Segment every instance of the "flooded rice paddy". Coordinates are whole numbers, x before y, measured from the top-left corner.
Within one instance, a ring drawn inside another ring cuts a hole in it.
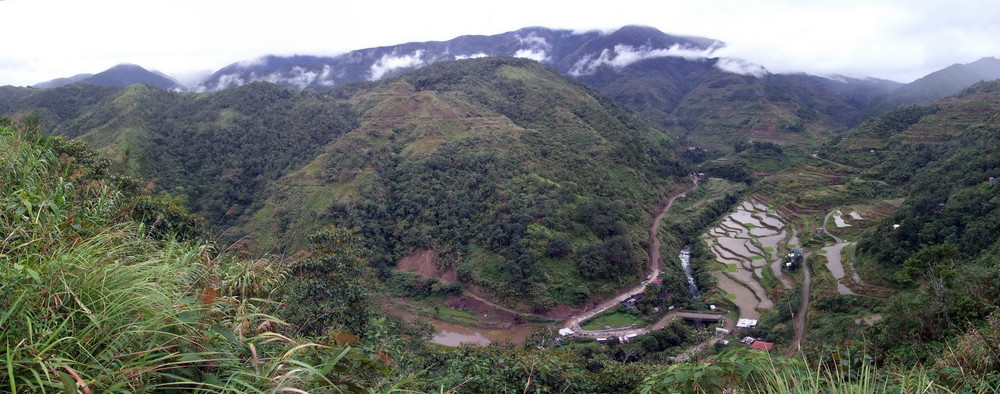
[[[755,318],[759,316],[758,309],[770,309],[775,306],[760,282],[766,267],[771,264],[772,273],[781,280],[785,287],[791,287],[791,281],[781,272],[780,265],[781,258],[777,252],[787,237],[786,222],[778,212],[759,202],[753,201],[744,201],[717,226],[704,234],[702,238],[707,244],[717,262],[727,265],[724,269],[711,273],[715,277],[719,286],[740,309],[740,317]]]

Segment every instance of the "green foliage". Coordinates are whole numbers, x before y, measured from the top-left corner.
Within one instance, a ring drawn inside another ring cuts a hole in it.
[[[577,290],[582,280],[592,294],[605,294],[636,274],[645,261],[640,243],[646,207],[656,201],[671,176],[681,174],[673,143],[643,121],[591,91],[533,63],[512,59],[483,60],[440,64],[383,83],[360,96],[369,97],[356,107],[363,119],[401,110],[398,103],[381,98],[384,89],[407,90],[409,118],[384,138],[381,132],[372,132],[373,139],[362,142],[373,158],[371,175],[361,186],[358,200],[329,211],[332,218],[359,228],[371,242],[382,274],[413,249],[434,247],[444,266],[456,265],[461,282],[485,287],[505,301],[525,302],[535,309],[547,309],[553,299],[573,303],[580,302]],[[416,114],[443,110],[459,112],[472,122],[500,122],[501,133],[443,121],[431,123]],[[374,120],[361,126],[379,128]]]
[[[313,157],[327,142],[357,126],[353,113],[342,105],[330,103],[313,93],[296,93],[273,84],[252,83],[242,87],[204,95],[181,94],[137,85],[127,88],[110,88],[84,84],[41,90],[20,102],[15,109],[19,111],[36,110],[46,121],[46,126],[53,134],[86,140],[100,149],[112,151],[117,165],[128,169],[129,175],[141,178],[155,178],[155,192],[184,190],[188,195],[192,211],[207,219],[211,229],[228,228],[240,222],[244,214],[266,197],[265,186]],[[233,234],[233,240],[244,234]]]
[[[788,359],[759,351],[735,351],[716,357],[709,363],[680,364],[671,366],[665,371],[649,376],[637,392],[644,393],[676,392],[683,393],[748,392],[789,393],[815,393],[819,392],[858,393],[929,392],[950,392],[948,388],[936,383],[928,373],[921,371],[908,371],[897,374],[884,372],[868,361],[857,364],[847,363],[840,352],[818,362],[816,367],[798,359]],[[826,363],[828,359],[832,365]]]
[[[709,162],[702,165],[699,169],[710,177],[722,178],[734,182],[740,182],[750,184],[753,180],[752,176],[745,163],[737,161],[726,161],[724,162]]]
[[[396,271],[392,271],[384,284],[395,296],[418,299],[429,297],[437,297],[458,296],[462,294],[462,284],[459,282],[447,282],[413,273]]]
[[[936,106],[915,106],[911,106],[898,108],[878,117],[865,122],[858,126],[853,132],[862,135],[870,135],[877,138],[887,138],[905,130],[911,126],[917,123],[926,116],[937,112],[941,109]]]
[[[0,229],[6,238],[0,245],[0,351],[4,372],[0,374],[0,387],[11,392],[119,392],[201,391],[205,392],[324,391],[363,391],[385,373],[380,364],[354,349],[316,343],[275,333],[286,323],[267,315],[275,303],[251,297],[272,293],[280,280],[279,271],[260,268],[268,263],[241,264],[215,258],[212,247],[181,241],[166,231],[158,234],[162,239],[151,238],[140,223],[129,221],[134,199],[140,198],[99,175],[85,150],[77,149],[77,155],[68,155],[62,141],[40,136],[37,130],[14,124],[0,127]]]
[[[913,284],[918,281],[938,288],[951,285],[956,275],[955,270],[956,259],[959,255],[958,249],[949,244],[937,244],[922,249],[904,261],[902,269],[896,273],[897,280],[902,283]]]
[[[336,227],[329,227],[309,236],[312,254],[291,266],[289,274],[290,282],[286,286],[282,315],[301,332],[311,334],[327,333],[336,327],[358,335],[364,335],[368,332],[370,321],[374,316],[374,293],[378,284],[372,280],[374,276],[369,264],[370,253],[364,247],[364,240],[356,230]]]

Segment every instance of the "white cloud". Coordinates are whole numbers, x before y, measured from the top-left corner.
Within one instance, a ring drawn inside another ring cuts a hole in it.
[[[484,53],[480,52],[481,53],[477,53],[469,55],[455,55],[455,60],[459,60],[468,59],[473,58],[471,59],[478,58],[487,57],[488,55]]]
[[[661,48],[655,49],[645,46],[636,47],[627,45],[617,45],[611,50],[605,49],[597,56],[589,55],[581,59],[570,69],[569,73],[574,76],[594,74],[601,66],[610,66],[617,71],[633,63],[646,59],[664,57],[682,57],[688,59],[704,59],[719,47],[715,44],[706,49],[682,47],[676,44],[669,48]]]
[[[291,73],[275,72],[258,79],[277,84],[286,84],[294,86],[300,90],[304,89],[316,79],[319,73],[304,68],[299,66],[292,67]]]
[[[515,35],[515,37],[522,45],[526,45],[530,48],[545,48],[547,49],[551,47],[544,37],[537,36],[534,31],[525,36]]]
[[[266,64],[267,56],[259,56],[252,59],[243,60],[236,63],[237,67],[245,69]]]
[[[548,55],[544,50],[540,49],[522,49],[517,51],[512,55],[513,57],[526,58],[534,60],[538,62],[544,62],[548,61]]]
[[[728,72],[744,75],[753,76],[759,78],[763,77],[769,74],[769,73],[764,67],[741,59],[729,58],[720,58],[715,65],[716,68]]]
[[[391,70],[420,67],[426,64],[422,58],[423,50],[417,50],[411,54],[398,56],[395,53],[383,55],[376,63],[371,66],[370,73],[370,80],[378,80]]]
[[[515,35],[520,44],[527,47],[518,50],[513,53],[512,56],[522,58],[526,58],[534,60],[538,62],[545,62],[549,61],[549,57],[547,51],[551,49],[551,45],[546,39],[535,34],[535,32],[531,32],[527,36]]]
[[[228,74],[220,76],[219,81],[214,90],[219,90],[232,87],[236,87],[244,85],[246,83],[239,74]]]
[[[330,87],[335,85],[335,82],[331,79],[332,69],[331,65],[324,65],[321,73],[318,78],[318,84],[325,86]]]

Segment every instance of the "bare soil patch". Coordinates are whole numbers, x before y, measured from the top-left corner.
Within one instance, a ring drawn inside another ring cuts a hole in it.
[[[397,264],[397,268],[402,271],[418,273],[425,276],[437,278],[449,282],[453,282],[458,278],[454,268],[450,268],[442,271],[438,267],[438,260],[434,249],[416,249],[408,255],[400,260]]]

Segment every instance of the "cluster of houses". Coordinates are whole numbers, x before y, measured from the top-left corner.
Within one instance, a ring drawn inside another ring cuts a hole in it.
[[[624,306],[628,308],[634,308],[643,301],[645,297],[643,293],[638,293],[623,299],[620,303]],[[649,280],[649,283],[655,286],[662,288],[663,284],[661,283],[663,282],[661,278],[652,278],[649,276],[647,276],[647,280]],[[665,298],[669,297],[669,292],[662,292],[660,295],[661,298]],[[658,307],[656,311],[659,311]]]
[[[802,264],[804,252],[801,250],[792,248],[789,253],[783,259],[783,263],[782,267],[787,270],[792,271],[798,268]]]
[[[767,342],[747,336],[743,338],[740,342],[747,345],[752,349],[761,350],[767,350],[771,349],[774,345],[774,343]]]
[[[746,336],[739,342],[748,345],[751,349],[762,350],[766,351],[770,349],[774,346],[774,343],[764,341],[757,338]],[[742,318],[738,320],[736,327],[739,328],[751,328],[756,326],[759,320],[753,319]],[[728,335],[730,331],[720,328],[716,329],[717,334]],[[720,343],[724,346],[728,346],[730,341],[721,339]]]
[[[622,336],[617,336],[618,342],[621,343],[626,343],[632,339],[639,336],[639,334],[633,333],[629,333],[631,334],[620,335]],[[597,342],[604,342],[608,341],[611,337],[605,337],[601,338],[595,338]]]

